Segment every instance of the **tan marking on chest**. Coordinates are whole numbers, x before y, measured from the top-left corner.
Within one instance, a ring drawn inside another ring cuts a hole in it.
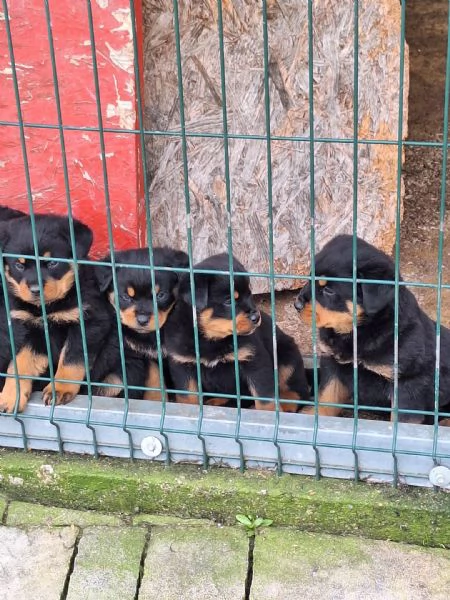
[[[235,358],[235,352],[231,352],[226,354],[221,355],[214,359],[210,359],[200,358],[200,363],[206,367],[213,368],[220,364],[234,362]],[[254,356],[254,349],[249,347],[239,348],[237,354],[239,363],[251,360]],[[182,364],[196,364],[196,360],[195,356],[184,355],[184,356],[173,352],[169,357],[176,362]]]
[[[319,398],[318,415],[323,416],[338,416],[342,410],[340,406],[328,406],[331,404],[344,404],[350,399],[350,391],[337,379],[332,379],[322,387],[319,392]],[[315,406],[309,406],[302,411],[302,413],[315,415]]]
[[[64,323],[75,323],[79,322],[80,316],[79,309],[76,307],[65,311],[56,311],[51,313],[47,313],[47,321],[61,324]],[[11,317],[14,319],[21,320],[32,323],[36,325],[39,325],[43,323],[43,316],[36,316],[25,310],[11,310]],[[85,305],[82,310],[86,310]]]
[[[364,368],[382,377],[387,380],[391,381],[394,379],[393,366],[391,365],[387,365],[364,362],[363,364]]]

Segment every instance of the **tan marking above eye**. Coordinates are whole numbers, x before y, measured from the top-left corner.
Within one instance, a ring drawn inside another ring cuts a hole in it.
[[[26,262],[25,258],[21,257],[19,259],[18,257],[18,262],[21,264],[25,264]]]
[[[128,286],[126,291],[127,291],[128,296],[132,297],[131,298],[135,297],[136,291],[135,293],[135,289],[131,286]]]
[[[321,287],[325,287],[327,284],[328,283],[327,280],[323,279],[319,279],[318,282],[319,286]]]
[[[234,298],[237,300],[239,297],[239,292],[235,291],[234,294]]]
[[[47,258],[52,256],[50,251],[46,251],[45,253],[44,251],[43,257]]]

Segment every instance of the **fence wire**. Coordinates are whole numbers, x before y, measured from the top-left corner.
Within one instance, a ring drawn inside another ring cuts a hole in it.
[[[366,139],[359,137],[359,0],[353,3],[353,135],[347,138],[315,136],[314,75],[314,0],[307,0],[308,96],[309,135],[275,135],[271,130],[269,60],[268,0],[261,0],[261,40],[264,63],[264,134],[242,134],[229,132],[223,12],[222,0],[217,0],[217,30],[219,52],[222,131],[188,131],[186,125],[179,0],[173,0],[173,27],[175,39],[180,130],[161,131],[144,128],[144,95],[140,76],[143,71],[135,3],[131,0],[130,7],[138,128],[104,127],[96,40],[100,34],[94,20],[91,0],[86,0],[93,81],[97,111],[97,125],[76,126],[64,122],[52,23],[52,2],[43,0],[57,121],[51,124],[25,121],[15,55],[10,13],[11,2],[2,0],[3,19],[0,26],[4,28],[17,113],[17,120],[0,119],[0,128],[18,128],[35,254],[23,256],[3,253],[0,247],[0,273],[5,305],[9,339],[1,342],[11,344],[13,370],[0,375],[16,379],[17,395],[14,413],[0,417],[0,443],[11,447],[56,449],[59,453],[74,451],[143,458],[140,443],[147,435],[159,436],[163,443],[161,458],[167,462],[194,459],[206,468],[213,463],[237,466],[242,470],[249,466],[270,466],[280,473],[291,472],[359,478],[387,479],[392,482],[422,480],[431,464],[450,464],[450,439],[438,424],[439,416],[449,416],[439,411],[440,355],[442,292],[450,287],[443,279],[444,250],[450,66],[450,27],[448,39],[442,141],[403,140],[403,117],[405,62],[405,1],[401,5],[398,122],[397,139]],[[95,261],[95,265],[111,267],[115,305],[119,306],[117,271],[122,267],[141,269],[148,268],[152,286],[153,306],[157,306],[155,275],[158,271],[188,273],[192,292],[198,408],[170,403],[168,394],[187,395],[187,390],[164,388],[164,359],[157,311],[155,311],[158,368],[161,388],[149,388],[162,394],[160,404],[133,400],[133,393],[149,387],[128,386],[122,326],[119,310],[116,317],[124,392],[123,400],[100,400],[93,395],[94,386],[114,387],[106,382],[91,381],[79,273],[79,267],[93,262],[77,258],[72,203],[73,190],[67,164],[66,135],[73,131],[97,134],[100,146],[110,261]],[[4,263],[4,258],[23,258],[39,264],[51,259],[39,253],[26,137],[29,129],[58,131],[63,166],[65,195],[73,259],[50,258],[74,267],[86,376],[86,381],[62,380],[87,386],[87,395],[72,406],[56,407],[55,398],[55,374],[48,320],[45,307],[42,277],[37,269],[49,373],[44,377],[19,376],[53,385],[53,404],[46,410],[33,401],[24,413],[19,413],[19,380],[14,335]],[[353,250],[352,277],[328,277],[330,281],[353,283],[353,398],[347,406],[354,418],[340,419],[340,425],[322,425],[318,411],[319,381],[318,328],[316,323],[315,254],[321,243],[316,234],[315,144],[351,144],[353,151]],[[147,176],[143,180],[149,266],[122,264],[115,259],[109,177],[107,165],[105,135],[113,132],[138,137],[140,170],[146,172],[146,140],[151,136],[178,138],[181,142],[189,267],[181,268],[160,267],[154,265],[151,192]],[[442,148],[442,166],[436,283],[400,280],[400,235],[402,196],[402,169],[404,148],[417,146]],[[424,426],[402,430],[399,420],[398,391],[399,363],[399,293],[402,286],[437,290],[436,355],[432,436]],[[397,147],[395,274],[393,281],[358,278],[357,251],[359,148],[373,144]],[[358,386],[357,289],[360,282],[395,286],[393,423],[362,420],[359,412],[374,409],[361,403]],[[309,146],[310,233],[311,274],[287,274],[276,271],[274,256],[274,222],[272,176],[272,143],[276,140]],[[278,279],[311,281],[313,317],[312,328],[312,398],[305,403],[316,407],[313,418],[281,413],[277,356],[275,283]],[[233,194],[230,170],[229,143],[234,139],[266,144],[269,272],[234,273],[233,264]],[[241,393],[236,322],[235,279],[245,275],[269,280],[274,364],[274,398],[275,412],[263,414],[242,409],[242,401],[255,399]],[[194,269],[192,214],[189,180],[189,139],[220,139],[223,144],[227,224],[228,271]],[[235,395],[203,393],[194,278],[195,274],[218,273],[229,277],[233,331]],[[208,396],[235,399],[235,410],[207,406]]]

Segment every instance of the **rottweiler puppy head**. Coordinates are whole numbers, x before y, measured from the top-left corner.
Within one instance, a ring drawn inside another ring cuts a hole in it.
[[[74,285],[74,275],[73,266],[69,263],[63,263],[51,258],[73,259],[70,237],[69,222],[67,218],[58,216],[36,214],[35,219],[37,244],[39,255],[45,258],[37,263],[34,258],[26,258],[26,256],[34,256],[34,250],[31,220],[29,216],[14,216],[0,223],[0,245],[4,253],[17,255],[16,258],[4,257],[5,276],[11,293],[24,302],[35,305],[40,305],[40,299],[38,277],[38,269],[40,270],[43,286],[43,293],[46,304],[50,304],[65,297]],[[75,242],[76,258],[85,260],[92,245],[93,237],[91,229],[74,218],[73,222]]]
[[[139,333],[145,334],[156,330],[155,308],[153,302],[151,275],[150,269],[128,266],[117,266],[116,270],[120,316],[122,324]],[[162,271],[155,270],[155,288],[158,316],[158,324],[160,328],[164,325],[177,299],[179,277],[176,272]],[[154,267],[188,267],[188,257],[184,252],[166,248],[153,248]],[[116,264],[150,266],[148,249],[139,249],[122,251],[115,254]],[[108,266],[100,266],[95,268],[101,291],[106,293],[111,304],[115,307],[115,299],[112,268]],[[112,256],[108,255],[102,262],[110,262]]]
[[[351,235],[340,235],[330,240],[316,256],[315,269],[316,325],[320,328],[329,328],[340,334],[352,333],[353,323],[353,283],[330,281],[329,277],[352,278],[353,272],[353,239]],[[393,310],[394,286],[386,284],[357,283],[357,303],[356,312],[358,324],[368,321],[385,311]],[[395,276],[394,264],[390,258],[373,246],[357,237],[357,278],[362,279],[393,280]],[[299,293],[294,304],[303,319],[308,323],[312,323],[312,305],[311,282],[308,282]]]
[[[194,277],[195,283],[195,298],[200,330],[205,337],[212,340],[223,339],[233,334],[232,305],[229,275],[215,274],[201,274],[197,273]],[[237,335],[251,335],[261,322],[261,314],[257,309],[250,288],[249,276],[238,276],[234,277],[234,290],[236,325]],[[227,271],[229,267],[229,259],[227,254],[219,254],[211,257],[195,265],[196,269]],[[192,299],[189,275],[185,274],[182,279],[180,286],[180,295],[184,301],[192,305]],[[244,273],[246,270],[240,262],[233,257],[233,269],[235,273]]]

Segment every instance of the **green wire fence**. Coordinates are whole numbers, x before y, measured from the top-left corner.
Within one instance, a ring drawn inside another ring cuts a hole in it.
[[[249,272],[250,276],[269,280],[274,354],[276,358],[276,279],[315,281],[315,251],[321,241],[316,238],[315,146],[319,143],[351,144],[353,149],[353,278],[328,278],[353,283],[353,401],[348,407],[353,411],[353,418],[339,419],[339,426],[320,422],[317,407],[319,384],[318,337],[315,317],[312,326],[312,403],[317,408],[314,417],[280,413],[278,364],[274,363],[276,411],[272,413],[243,410],[240,385],[236,327],[233,332],[236,408],[207,407],[202,387],[198,329],[194,328],[199,407],[170,403],[163,383],[161,389],[162,403],[132,400],[135,387],[127,385],[123,337],[120,315],[116,314],[124,388],[124,399],[99,398],[92,395],[93,386],[99,383],[90,381],[85,327],[82,309],[80,323],[87,378],[87,395],[64,407],[44,408],[33,398],[24,413],[18,413],[18,391],[15,412],[0,417],[0,445],[26,449],[42,449],[136,458],[152,457],[166,462],[193,461],[207,467],[211,464],[223,464],[243,469],[255,466],[271,468],[279,473],[288,472],[328,476],[429,485],[428,474],[434,465],[450,465],[450,436],[438,428],[439,400],[439,347],[436,353],[434,413],[434,427],[415,426],[402,427],[398,422],[398,348],[399,290],[401,286],[437,289],[437,313],[436,336],[440,339],[442,291],[450,288],[443,280],[443,270],[450,75],[450,27],[447,48],[443,141],[423,141],[403,140],[403,114],[405,59],[405,0],[401,4],[399,87],[398,118],[397,140],[359,138],[359,0],[353,2],[353,136],[347,138],[315,136],[314,123],[314,1],[307,0],[307,26],[309,110],[309,135],[274,135],[271,130],[269,64],[268,1],[261,0],[261,40],[264,62],[264,134],[229,133],[227,106],[227,81],[222,0],[217,0],[217,29],[221,84],[222,132],[190,131],[186,129],[182,50],[180,36],[179,1],[173,0],[173,26],[175,37],[180,127],[177,131],[146,130],[144,126],[144,100],[140,76],[143,69],[136,26],[136,4],[130,0],[138,129],[104,127],[96,45],[96,32],[91,0],[85,0],[89,26],[88,31],[98,126],[74,126],[63,121],[50,1],[42,0],[45,11],[57,123],[49,124],[24,121],[8,1],[1,0],[18,120],[0,120],[0,128],[15,127],[19,132],[28,204],[33,233],[34,254],[26,257],[39,263],[50,259],[39,256],[26,139],[27,128],[57,130],[63,160],[64,184],[73,260],[51,258],[73,264],[78,302],[82,306],[78,267],[91,262],[76,258],[71,192],[66,153],[66,136],[69,131],[94,132],[99,135],[111,262],[96,262],[112,268],[115,301],[118,306],[117,270],[121,265],[115,260],[109,183],[105,144],[105,133],[123,133],[138,137],[142,172],[146,171],[146,139],[150,136],[176,137],[181,140],[189,268],[176,268],[177,273],[188,273],[195,306],[194,273],[211,273],[194,269],[192,218],[190,198],[188,141],[191,137],[222,140],[226,190],[228,270],[219,272],[229,276],[232,316],[235,323],[234,278],[243,274],[233,272],[232,188],[230,170],[229,143],[233,140],[263,142],[266,148],[269,273]],[[358,396],[357,297],[357,266],[358,184],[358,148],[375,144],[397,147],[397,167],[395,277],[394,281],[364,280],[395,286],[393,423],[361,419],[359,411],[372,409],[361,404]],[[400,244],[402,156],[406,146],[442,148],[442,165],[437,272],[437,283],[400,281]],[[272,141],[282,141],[309,145],[310,177],[310,227],[311,275],[276,273],[274,257],[274,224],[272,186]],[[148,180],[144,176],[144,190],[150,278],[156,307],[155,272],[174,269],[155,266],[152,248],[152,200]],[[0,270],[14,370],[18,370],[3,258],[17,256],[3,254],[0,247]],[[55,377],[41,275],[38,271],[44,331],[49,363],[49,376],[32,378],[55,385]],[[163,353],[156,310],[156,332],[160,381],[164,381]],[[314,284],[312,290],[313,315],[316,302]],[[187,393],[182,390],[169,390],[178,394]],[[210,394],[216,397],[228,397],[224,394]],[[142,265],[125,266],[143,269]]]

